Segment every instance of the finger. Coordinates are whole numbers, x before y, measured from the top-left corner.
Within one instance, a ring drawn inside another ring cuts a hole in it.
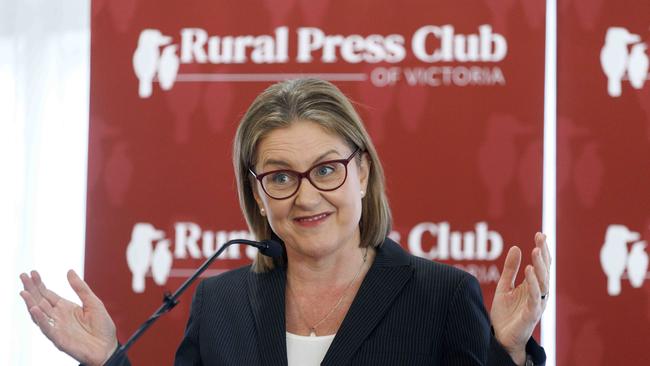
[[[41,278],[40,274],[36,271],[31,271],[32,279],[36,288],[41,296],[47,299],[46,295],[48,290]]]
[[[100,302],[98,298],[93,292],[85,281],[84,281],[78,276],[74,270],[69,270],[67,274],[68,281],[75,292],[78,296],[82,303],[83,307],[90,306],[97,306]]]
[[[547,268],[550,268],[551,262],[551,258],[550,253],[546,239],[547,239],[546,235],[540,232],[538,232],[535,237],[536,246],[542,251],[542,256],[544,261]]]
[[[28,274],[24,273],[23,272],[20,276],[21,281],[23,285],[24,290],[28,292],[38,301],[40,301],[41,296],[39,291],[36,286],[33,280]]]
[[[61,299],[59,295],[52,291],[47,288],[41,278],[39,273],[36,271],[32,271],[32,277],[40,295],[49,301],[51,306],[56,306]]]
[[[541,251],[539,248],[535,248],[532,253],[533,263],[534,268],[538,283],[540,287],[541,294],[548,294],[548,273],[546,265],[543,260]]]
[[[544,258],[546,263],[547,270],[548,268],[550,272],[550,268],[552,263],[552,258],[550,252],[550,250],[548,244],[545,239],[543,249]]]
[[[48,339],[53,340],[54,334],[54,325],[50,323],[50,318],[37,306],[28,309],[31,315],[42,332]]]
[[[30,272],[32,279],[36,287],[40,289],[40,288],[45,286],[40,275],[37,271],[34,270]]]
[[[546,234],[541,234],[545,237],[542,241],[543,244],[541,250],[542,248],[542,253],[544,260],[545,263],[546,261],[546,268],[551,268],[551,252],[548,248],[548,244],[546,241]]]
[[[54,309],[51,305],[46,299],[42,299],[39,303],[37,307],[41,309],[41,311],[51,319],[54,318]]]
[[[515,282],[516,278],[521,262],[522,255],[520,249],[516,246],[512,246],[509,250],[506,258],[501,276],[497,285],[497,291],[508,291],[512,290],[515,286]]]
[[[540,287],[536,277],[532,266],[528,265],[525,270],[526,274],[526,279],[528,291],[528,301],[527,301],[529,309],[538,317],[541,311],[542,303]]]
[[[28,311],[28,313],[31,307],[37,306],[37,303],[32,296],[28,291],[21,291],[20,294],[21,297],[24,301]],[[33,322],[36,323],[36,320],[32,315],[30,311],[30,316]]]

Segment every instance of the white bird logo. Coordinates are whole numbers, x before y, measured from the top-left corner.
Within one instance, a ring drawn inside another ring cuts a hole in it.
[[[627,261],[627,273],[632,287],[637,288],[641,287],[645,279],[648,268],[649,259],[648,255],[645,251],[646,243],[645,241],[639,241],[632,245]]]
[[[160,87],[164,90],[170,90],[174,84],[178,71],[180,62],[179,58],[176,54],[177,46],[175,45],[169,45],[164,48],[161,55],[158,70],[158,79],[160,83]]]
[[[628,74],[631,85],[636,89],[642,89],[648,75],[649,65],[648,55],[646,53],[647,45],[644,43],[640,43],[633,46],[630,55],[628,69]]]
[[[152,85],[154,77],[158,71],[160,59],[160,47],[168,44],[172,41],[171,37],[163,35],[159,30],[153,29],[144,29],[140,34],[137,47],[133,55],[132,63],[134,71],[139,81],[139,89],[138,93],[141,98],[147,98],[151,96],[152,92]]]
[[[640,41],[640,36],[629,32],[625,28],[619,27],[612,27],[606,32],[605,43],[601,50],[600,57],[601,66],[608,79],[608,92],[610,96],[617,97],[621,95],[621,81],[628,67],[628,53],[627,46]]]
[[[173,257],[170,248],[170,243],[169,238],[158,242],[152,256],[151,267],[152,275],[155,283],[160,286],[165,285],[171,270],[173,262]]]
[[[150,267],[152,261],[153,247],[153,242],[160,240],[164,238],[164,232],[156,229],[154,226],[148,223],[136,223],[133,228],[130,241],[127,247],[126,254],[127,264],[132,274],[132,288],[134,292],[139,293],[144,292],[145,286],[145,276]]]
[[[605,241],[600,252],[600,258],[601,266],[608,279],[607,286],[608,294],[614,296],[619,295],[621,291],[621,278],[626,268],[627,260],[627,243],[639,240],[641,234],[629,230],[625,225],[609,225],[605,235]]]

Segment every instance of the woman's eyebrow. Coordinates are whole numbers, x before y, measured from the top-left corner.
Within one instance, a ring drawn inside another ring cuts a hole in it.
[[[337,150],[333,149],[331,149],[322,154],[312,162],[312,165],[316,164],[321,161],[323,160],[329,155],[334,153],[339,155],[340,157],[340,153]]]
[[[263,161],[262,169],[263,168],[269,165],[271,165],[283,168],[292,168],[291,164],[284,160],[271,158]],[[336,149],[330,149],[322,154],[312,161],[312,166],[325,159],[329,155],[334,153],[340,155]]]
[[[283,160],[271,159],[266,159],[268,160],[264,160],[262,167],[263,168],[269,165],[273,165],[274,166],[290,168],[291,167],[290,164]]]

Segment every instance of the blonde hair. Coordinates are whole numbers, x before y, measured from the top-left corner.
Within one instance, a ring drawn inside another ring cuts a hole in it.
[[[369,173],[367,191],[362,203],[362,212],[359,225],[360,231],[360,247],[379,246],[391,229],[391,212],[385,192],[385,178],[376,150],[361,120],[350,102],[337,87],[326,81],[315,79],[294,79],[274,84],[258,95],[241,120],[237,130],[233,146],[233,161],[237,182],[239,201],[250,230],[258,240],[271,239],[273,232],[265,217],[261,215],[253,192],[256,182],[248,170],[256,164],[258,143],[267,134],[274,129],[286,127],[299,120],[307,120],[318,124],[339,136],[353,149],[357,147],[367,154],[369,161]],[[253,272],[264,272],[274,268],[274,261],[270,258],[259,253],[253,264]],[[362,154],[358,154],[359,162]]]

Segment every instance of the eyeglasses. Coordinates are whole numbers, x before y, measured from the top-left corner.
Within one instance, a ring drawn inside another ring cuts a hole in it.
[[[265,193],[270,197],[277,200],[287,199],[295,195],[299,188],[303,178],[307,178],[314,187],[321,191],[332,191],[337,189],[345,183],[347,176],[347,167],[349,163],[361,150],[358,147],[348,158],[344,159],[324,161],[317,164],[303,172],[299,172],[287,169],[277,170],[256,174],[253,170],[249,168],[250,173],[260,182]]]

